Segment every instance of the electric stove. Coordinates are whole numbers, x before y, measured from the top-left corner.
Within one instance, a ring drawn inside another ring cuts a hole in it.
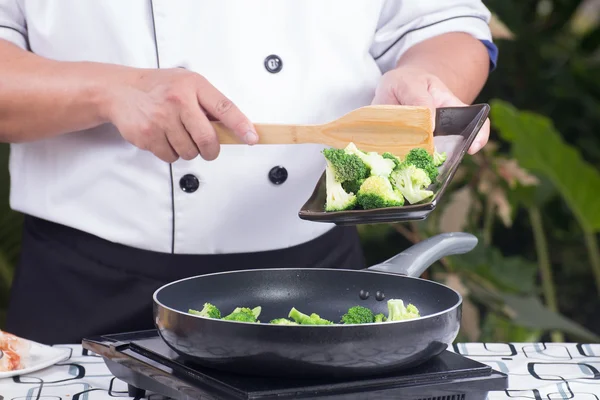
[[[197,366],[183,360],[163,342],[156,330],[145,331],[108,335],[82,340],[83,348],[102,357],[113,375],[128,384],[129,396],[140,398],[147,394],[155,393],[177,400],[264,399],[346,399],[445,400],[485,400],[491,391],[501,391],[507,389],[508,379],[506,375],[495,370],[488,366],[447,350],[432,360],[415,368],[392,374],[356,379],[338,380],[290,379],[259,377],[233,374]]]

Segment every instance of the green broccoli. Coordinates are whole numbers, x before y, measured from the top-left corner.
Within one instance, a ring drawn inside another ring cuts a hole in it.
[[[223,318],[222,319],[224,320],[231,321],[246,322],[250,322],[254,323],[258,322],[255,317],[251,314],[250,314],[243,312],[234,312]]]
[[[242,312],[251,313],[257,320],[262,310],[262,306],[258,306],[251,309],[247,307],[240,307],[236,308],[233,312]]]
[[[364,183],[365,179],[359,179],[361,180],[357,180],[347,181],[342,183],[342,188],[348,193],[354,194],[356,195],[360,189],[361,185]]]
[[[322,152],[325,157],[331,164],[332,169],[335,173],[335,181],[342,183],[350,181],[358,181],[366,178],[370,175],[370,171],[366,164],[355,154],[349,154],[341,149],[328,148]]]
[[[302,313],[296,309],[292,308],[289,313],[288,317],[292,319],[297,323],[301,325],[331,325],[334,323],[322,318],[317,314],[313,313],[309,315]]]
[[[410,304],[407,306],[405,306],[403,301],[399,299],[391,299],[387,301],[388,307],[388,316],[387,321],[398,321],[412,319],[420,317],[419,311],[414,305]]]
[[[414,204],[432,196],[434,192],[426,189],[431,184],[431,180],[424,170],[416,167],[415,165],[403,163],[398,169],[393,172],[390,178],[392,184],[402,195],[409,203]]]
[[[209,318],[217,319],[221,319],[221,314],[219,309],[217,307],[210,303],[205,303],[202,310],[198,311],[193,309],[189,309],[188,312],[191,314]]]
[[[422,169],[427,173],[429,177],[432,182],[438,177],[439,171],[435,165],[433,158],[425,149],[421,148],[412,148],[409,152],[405,158],[404,163],[408,164],[412,164],[418,168]]]
[[[361,306],[353,306],[343,315],[341,319],[341,323],[346,324],[359,324],[374,323],[374,313],[368,308]]]
[[[433,162],[434,166],[438,167],[442,165],[446,160],[447,158],[447,153],[445,152],[440,153],[434,148],[433,158]]]
[[[395,166],[395,161],[384,157],[376,152],[370,152],[366,153],[358,149],[354,143],[349,143],[344,150],[348,154],[353,154],[359,157],[367,166],[370,170],[370,176],[382,176],[386,177],[390,175]]]
[[[279,319],[274,319],[270,321],[270,324],[281,325],[299,325],[299,324],[295,322],[285,318],[277,318]]]
[[[261,312],[261,307],[259,306],[252,309],[245,307],[239,307],[234,309],[232,313],[222,318],[224,320],[246,322],[260,322],[258,318]]]
[[[386,152],[382,154],[382,157],[386,159],[390,159],[390,160],[394,161],[395,167],[397,167],[402,161],[400,158],[389,152]]]
[[[326,162],[326,198],[325,211],[340,211],[352,209],[356,206],[357,200],[356,194],[348,193],[343,189],[342,184],[335,179],[335,172],[331,163],[328,159]]]
[[[357,194],[357,202],[363,209],[371,209],[389,207],[400,206],[404,205],[404,199],[401,193],[396,189],[395,189],[387,178],[380,176],[371,176],[365,180]]]
[[[375,323],[386,322],[387,320],[387,319],[383,313],[379,313],[374,316],[374,321]]]

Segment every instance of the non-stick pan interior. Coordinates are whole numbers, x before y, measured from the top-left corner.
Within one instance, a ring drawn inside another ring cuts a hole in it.
[[[460,304],[460,297],[456,292],[442,285],[430,281],[389,274],[364,271],[313,269],[276,270],[252,270],[195,277],[173,283],[156,292],[156,300],[164,306],[183,312],[193,309],[200,310],[206,302],[216,305],[223,314],[227,314],[237,307],[262,307],[260,318],[261,322],[267,322],[275,318],[287,317],[292,306],[305,313],[316,313],[337,323],[348,308],[354,305],[362,305],[370,308],[377,313],[381,312],[387,315],[387,299],[402,299],[406,304],[411,303],[415,305],[423,316],[440,313]]]

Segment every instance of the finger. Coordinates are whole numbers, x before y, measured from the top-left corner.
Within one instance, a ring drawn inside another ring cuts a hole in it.
[[[170,144],[165,134],[155,137],[155,140],[148,146],[148,150],[150,151],[160,159],[168,163],[172,163],[178,160],[179,156]]]
[[[256,144],[258,141],[258,136],[254,127],[250,121],[238,108],[232,101],[225,96],[207,81],[202,78],[197,93],[198,101],[205,110],[215,118],[222,122],[226,127],[233,131],[236,136],[247,144]]]
[[[394,92],[394,88],[390,85],[383,82],[378,86],[376,90],[375,95],[371,103],[373,105],[395,105],[399,103]]]
[[[424,82],[415,81],[415,84],[404,84],[395,91],[395,95],[398,100],[398,104],[416,106],[420,106],[429,108],[431,115],[433,129],[435,129],[436,105],[433,97],[428,90],[428,85]]]
[[[218,141],[217,135],[213,127],[210,123],[207,117],[202,111],[194,97],[193,102],[186,103],[186,107],[183,108],[180,116],[182,124],[190,135],[201,155],[206,161],[211,161],[217,158],[220,152],[220,144]],[[194,102],[196,106],[192,105]]]
[[[430,88],[430,92],[436,107],[463,107],[468,105],[464,103],[450,92],[451,91],[435,88]]]
[[[433,81],[429,90],[433,97],[437,107],[459,107],[468,106],[468,105],[455,96],[447,87],[440,82]],[[467,152],[472,155],[476,153],[488,143],[490,131],[490,122],[487,118],[480,131]]]
[[[468,106],[452,93],[452,92],[442,81],[437,78],[433,76],[429,78],[428,90],[432,97],[435,105],[435,107],[457,107]]]
[[[480,131],[467,152],[471,155],[476,153],[484,147],[487,143],[489,139],[490,131],[490,121],[488,117],[483,125]]]
[[[394,79],[395,75],[388,75],[376,91],[372,104],[394,104],[412,106],[420,106],[430,108],[432,125],[435,129],[435,121],[436,109],[434,100],[428,90],[428,83],[426,79],[420,78],[410,81],[403,79]]]
[[[168,142],[173,150],[177,153],[179,157],[185,160],[191,160],[198,156],[199,152],[200,152],[194,141],[178,117],[166,128],[166,135]]]

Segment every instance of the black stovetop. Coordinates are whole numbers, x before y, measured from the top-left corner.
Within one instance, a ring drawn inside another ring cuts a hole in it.
[[[341,380],[290,379],[243,376],[196,366],[180,359],[160,338],[156,330],[102,336],[83,340],[83,348],[103,356],[111,373],[128,384],[130,396],[143,397],[145,391],[161,394],[179,400],[208,399],[380,399],[415,400],[485,400],[489,391],[503,390],[507,389],[507,376],[486,365],[447,350],[434,359],[418,367],[395,374],[358,379]]]

